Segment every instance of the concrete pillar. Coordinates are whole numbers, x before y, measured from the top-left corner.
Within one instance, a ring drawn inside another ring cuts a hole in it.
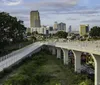
[[[52,47],[52,55],[56,55],[56,48]]]
[[[61,49],[59,48],[57,48],[57,58],[61,59]]]
[[[66,49],[62,49],[63,51],[63,57],[64,65],[68,65],[68,50]]]
[[[95,67],[95,74],[94,72],[95,76],[95,84],[93,85],[100,85],[100,55],[92,55],[93,59],[94,59]]]
[[[80,73],[81,71],[81,53],[83,52],[76,51],[72,51],[74,55],[75,62],[74,66],[75,70],[75,72]]]

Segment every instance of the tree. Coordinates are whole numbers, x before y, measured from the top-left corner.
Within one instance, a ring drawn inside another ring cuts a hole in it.
[[[35,34],[39,34],[37,33],[39,32],[35,31],[31,33],[34,35]]]
[[[58,31],[56,34],[57,37],[62,38],[67,38],[68,34],[67,32],[62,31]]]
[[[91,28],[91,30],[89,34],[91,37],[95,38],[100,37],[100,27],[94,26],[95,27]]]
[[[85,33],[84,38],[87,38],[88,36],[88,34],[86,34]]]
[[[72,40],[76,39],[76,36],[74,35],[71,37],[71,41]]]
[[[31,39],[35,41],[37,40],[35,36],[33,36],[35,35],[31,36]]]
[[[2,48],[7,45],[10,43],[8,42],[12,42],[9,40],[13,40],[11,41],[15,43],[16,42],[22,41],[24,38],[25,33],[26,29],[27,28],[23,25],[23,21],[19,20],[16,19],[18,18],[10,16],[8,13],[2,12],[0,14],[0,48]]]
[[[28,31],[27,36],[31,36],[31,33],[29,32]]]

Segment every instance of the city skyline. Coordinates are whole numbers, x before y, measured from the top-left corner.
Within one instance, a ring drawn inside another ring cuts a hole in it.
[[[82,24],[90,24],[90,28],[93,25],[97,25],[98,27],[100,20],[100,5],[97,3],[100,3],[100,0],[71,0],[49,0],[51,1],[45,0],[27,0],[29,1],[25,0],[1,0],[0,5],[0,11],[4,11],[9,13],[14,16],[17,16],[17,18],[23,20],[25,22],[25,26],[31,27],[30,26],[30,21],[29,14],[30,16],[30,11],[35,10],[39,10],[40,14],[41,20],[42,25],[52,25],[52,27],[55,21],[59,22],[63,22],[66,23],[67,28],[70,26],[68,25],[72,25],[72,29],[74,29],[78,30],[79,25]]]

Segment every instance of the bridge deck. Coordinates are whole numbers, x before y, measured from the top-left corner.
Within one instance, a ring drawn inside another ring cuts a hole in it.
[[[1,62],[0,60],[0,71],[4,70],[3,69],[8,67],[12,65],[20,60],[25,57],[26,57],[32,53],[36,52],[36,50],[42,46],[42,44],[38,42],[36,43],[34,43],[23,48],[13,52],[8,55],[4,56],[0,58]]]
[[[86,41],[82,42],[78,41],[77,42],[75,41],[73,42],[56,42],[52,43],[54,42],[49,42],[48,45],[49,45],[62,48],[68,49],[71,50],[69,49],[74,50],[85,52],[86,52],[94,54],[100,55],[100,41]]]

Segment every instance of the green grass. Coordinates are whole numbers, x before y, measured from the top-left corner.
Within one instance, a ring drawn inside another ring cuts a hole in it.
[[[50,52],[44,51],[43,51],[38,54],[33,55],[32,57],[25,60],[21,66],[19,66],[19,68],[5,80],[3,85],[93,85],[93,82],[89,81],[91,80],[88,80],[86,75],[82,75],[80,74],[74,73],[73,68],[69,68],[69,66],[67,66],[63,65],[62,60],[57,59],[56,56],[52,56],[51,54],[47,54]],[[79,83],[83,83],[86,82],[89,84],[81,84]]]

